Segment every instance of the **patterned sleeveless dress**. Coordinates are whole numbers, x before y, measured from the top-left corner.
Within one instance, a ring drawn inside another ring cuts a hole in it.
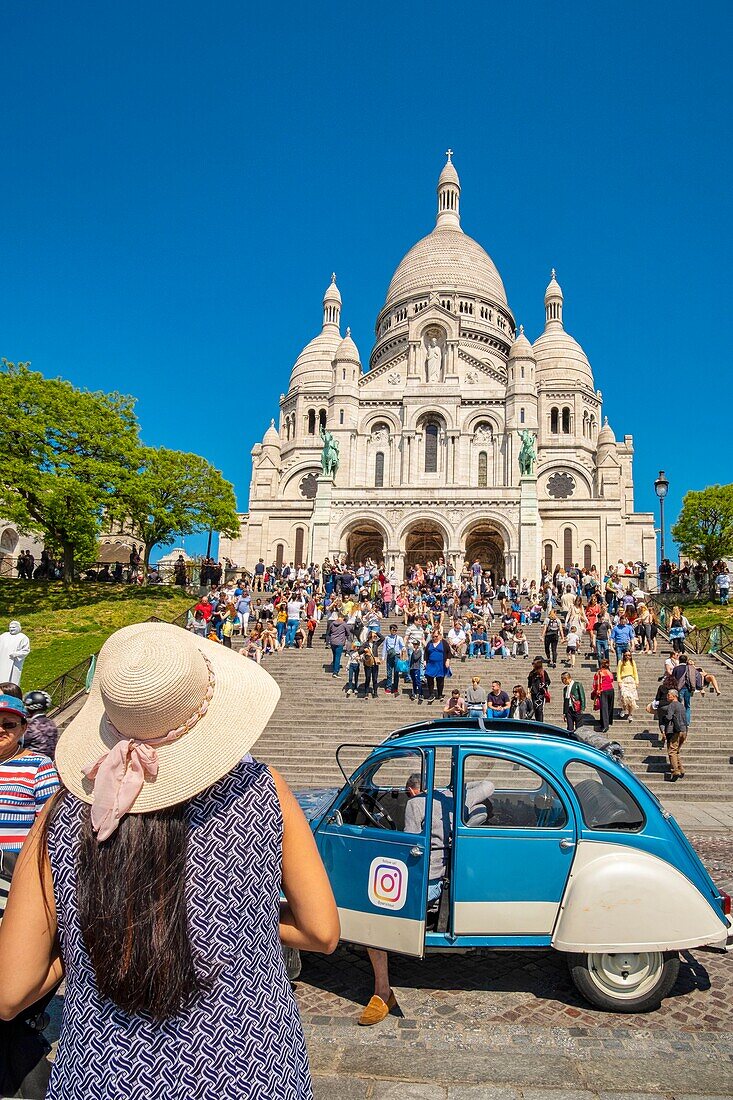
[[[266,767],[248,758],[188,804],[187,903],[194,957],[216,964],[214,983],[191,1008],[161,1023],[122,1011],[97,993],[94,973],[81,936],[76,903],[76,861],[83,803],[67,795],[48,838],[61,948],[67,977],[62,1028],[46,1100],[312,1100],[312,1090],[302,1024],[285,970],[278,933],[281,868],[282,818],[274,782]]]

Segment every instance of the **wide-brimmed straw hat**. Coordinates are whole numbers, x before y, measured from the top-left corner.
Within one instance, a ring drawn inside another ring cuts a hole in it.
[[[116,787],[128,788],[121,800],[122,812],[145,813],[187,801],[222,778],[250,751],[266,726],[280,696],[278,684],[264,669],[235,651],[169,624],[143,623],[126,627],[113,634],[101,648],[88,700],[58,740],[55,762],[63,783],[78,798],[93,805],[94,820],[95,786],[112,771]],[[130,806],[130,789],[138,781]]]

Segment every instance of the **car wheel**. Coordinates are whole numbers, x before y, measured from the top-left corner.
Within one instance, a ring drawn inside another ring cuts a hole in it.
[[[677,952],[646,951],[642,952],[595,953],[572,954],[568,956],[570,974],[577,989],[586,1000],[602,1010],[626,1013],[647,1012],[658,1008],[675,984],[679,970],[679,957]]]
[[[282,948],[287,976],[290,982],[294,982],[299,978],[302,968],[302,963],[299,949],[284,947]]]

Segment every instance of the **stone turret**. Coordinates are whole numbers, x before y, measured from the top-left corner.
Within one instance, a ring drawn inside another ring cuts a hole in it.
[[[537,432],[538,426],[538,403],[535,376],[536,363],[531,344],[524,334],[524,327],[520,325],[519,334],[510,350],[507,367],[506,412],[506,428],[518,430],[524,428]]]

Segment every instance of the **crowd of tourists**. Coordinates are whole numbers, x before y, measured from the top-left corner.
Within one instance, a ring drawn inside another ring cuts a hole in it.
[[[476,559],[456,568],[442,558],[412,565],[404,582],[395,571],[371,559],[356,563],[326,559],[321,565],[265,564],[263,559],[242,579],[212,586],[191,612],[189,629],[231,648],[235,637],[241,636],[240,653],[258,664],[273,654],[324,644],[331,655],[326,668],[348,698],[369,701],[384,696],[437,707],[442,715],[493,718],[515,717],[543,722],[553,689],[562,693],[562,715],[569,731],[595,720],[599,734],[609,735],[614,721],[633,721],[640,706],[638,660],[659,653],[659,625],[655,609],[646,600],[643,562],[619,562],[601,573],[595,568],[557,566],[536,579],[498,579]],[[693,627],[679,607],[673,607],[666,624],[673,652],[660,674],[657,696],[643,704],[657,722],[664,744],[683,743],[691,722],[690,700],[696,691],[719,689],[714,674],[698,669],[685,653],[685,637]],[[669,750],[670,778],[681,778],[685,773],[673,748]],[[557,666],[562,666],[558,683],[552,686]]]
[[[710,573],[701,563],[687,563],[681,566],[664,557],[659,568],[659,589],[662,594],[678,594],[682,596],[697,595],[707,592],[712,596],[716,596],[721,604],[728,604],[731,584],[731,573],[727,562],[720,560],[714,564]]]

